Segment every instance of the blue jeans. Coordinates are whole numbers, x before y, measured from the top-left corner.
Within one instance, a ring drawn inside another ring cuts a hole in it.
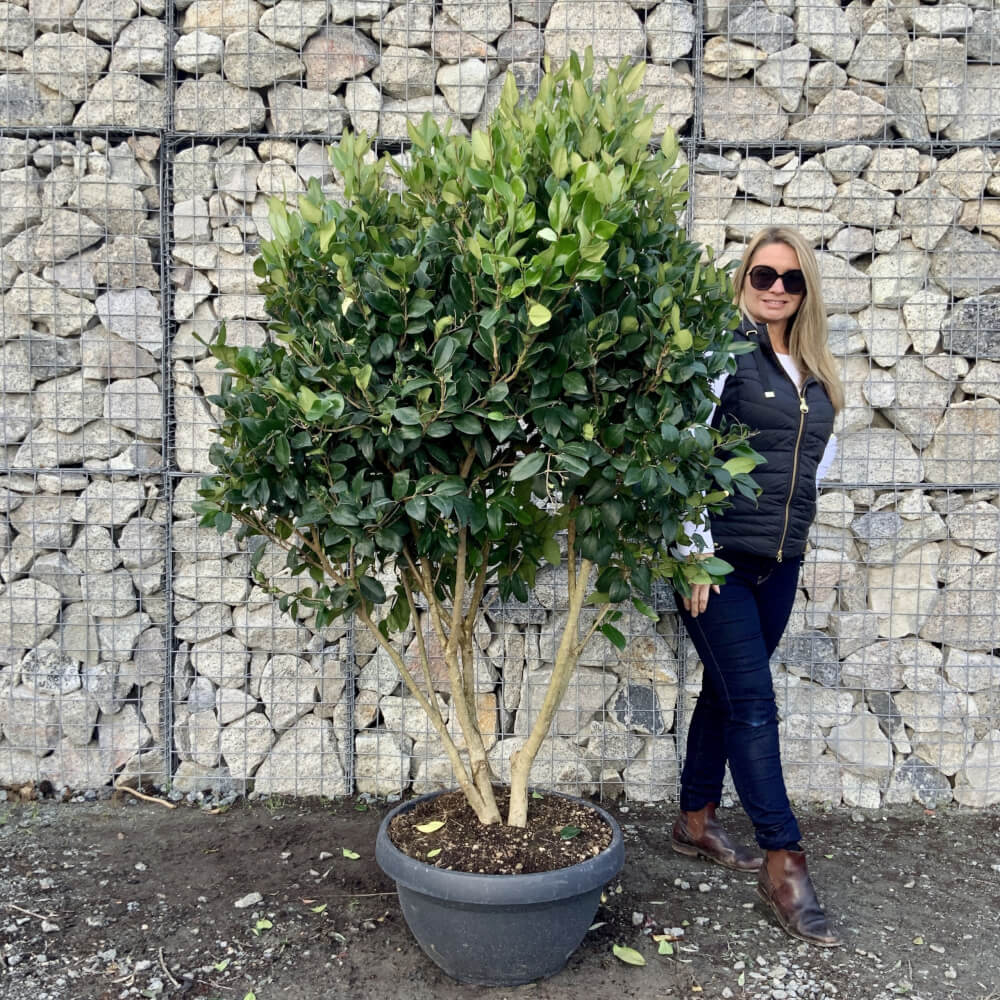
[[[706,611],[694,618],[685,611],[678,594],[678,610],[704,666],[703,683],[689,728],[686,757],[681,779],[681,809],[690,812],[720,801],[727,759],[740,802],[753,823],[758,844],[765,850],[783,849],[799,841],[801,834],[786,793],[779,751],[778,718],[769,661],[785,630],[795,597],[802,557],[778,561],[728,550],[722,556],[735,567],[718,594],[711,593]]]

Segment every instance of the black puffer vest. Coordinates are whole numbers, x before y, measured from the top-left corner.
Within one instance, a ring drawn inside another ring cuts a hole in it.
[[[712,423],[723,428],[727,422],[738,421],[751,429],[750,445],[767,460],[750,473],[763,490],[755,502],[736,493],[732,506],[710,520],[715,548],[724,559],[726,549],[782,560],[802,555],[816,508],[816,472],[834,425],[834,408],[822,384],[812,375],[806,377],[801,394],[783,368],[770,343],[765,323],[757,326],[745,318],[735,338],[756,343],[759,349],[737,356],[738,370],[727,379]]]

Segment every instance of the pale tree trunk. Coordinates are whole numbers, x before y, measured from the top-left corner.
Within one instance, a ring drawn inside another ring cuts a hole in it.
[[[547,735],[573,673],[582,648],[579,639],[579,619],[584,602],[592,563],[583,559],[578,567],[570,569],[569,613],[559,644],[551,677],[540,712],[524,745],[511,757],[510,803],[507,822],[509,826],[523,827],[527,824],[528,801],[528,782],[531,769],[543,741]],[[572,564],[576,557],[571,546],[568,558]]]

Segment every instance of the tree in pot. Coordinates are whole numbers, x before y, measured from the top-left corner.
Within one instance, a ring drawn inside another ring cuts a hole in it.
[[[625,601],[649,616],[653,585],[667,579],[684,593],[692,582],[719,582],[730,567],[719,559],[676,558],[670,551],[701,512],[719,510],[732,490],[751,491],[754,453],[740,431],[707,427],[713,377],[731,369],[737,320],[729,277],[686,237],[680,224],[687,174],[672,132],[651,150],[652,117],[637,94],[645,66],[624,64],[594,83],[590,53],[544,75],[536,99],[522,103],[510,75],[489,131],[446,135],[429,116],[411,130],[408,157],[374,159],[368,137],[345,134],[330,153],[343,195],[326,194],[315,179],[293,209],[274,199],[269,216],[273,239],[263,242],[255,267],[271,318],[269,343],[258,349],[227,345],[224,328],[210,348],[227,374],[212,401],[222,418],[210,455],[219,471],[200,486],[202,523],[226,532],[236,520],[246,536],[261,536],[287,551],[287,571],[310,579],[281,602],[291,613],[315,612],[317,627],[349,614],[369,628],[441,740],[459,786],[481,824],[526,825],[530,771],[584,647],[598,629],[619,648],[626,640],[614,625]],[[476,709],[474,626],[488,583],[505,599],[527,600],[539,568],[548,563],[565,569],[568,611],[541,711],[511,763],[508,812],[502,814]],[[446,721],[422,628],[417,626],[418,668],[412,671],[394,639],[415,624],[424,609],[448,669],[450,714],[459,722],[460,742]]]

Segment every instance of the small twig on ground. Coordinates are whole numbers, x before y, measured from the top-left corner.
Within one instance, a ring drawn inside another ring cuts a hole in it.
[[[159,963],[164,972],[167,977],[176,988],[180,988],[180,984],[176,978],[171,974],[166,965],[164,959],[162,946],[158,952]]]
[[[168,802],[160,798],[147,795],[136,790],[125,784],[115,784],[115,790],[123,791],[142,800],[160,805],[169,809],[176,809],[176,804]]]
[[[8,902],[6,905],[11,909],[15,910],[24,914],[40,920],[48,920],[49,918],[38,913],[21,907],[15,904]]]

